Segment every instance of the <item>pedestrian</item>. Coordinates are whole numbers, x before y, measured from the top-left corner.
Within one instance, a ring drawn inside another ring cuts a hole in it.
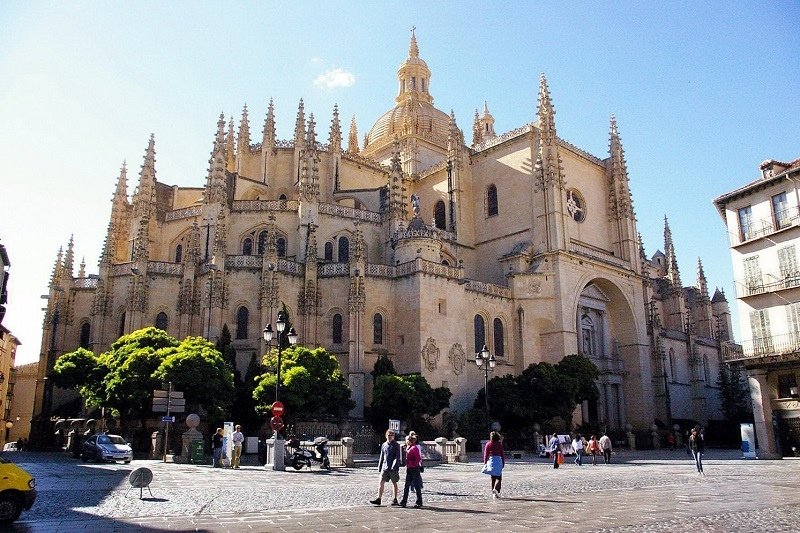
[[[576,454],[575,464],[582,467],[582,461],[584,450],[584,446],[582,437],[580,433],[578,433],[571,443]]]
[[[23,451],[25,447],[25,439],[21,437],[17,442],[17,451]]]
[[[548,443],[549,448],[553,459],[553,468],[559,468],[559,461],[558,463],[559,455],[559,441],[558,436],[555,432],[551,437]]]
[[[599,440],[599,444],[604,456],[604,463],[609,464],[611,459],[612,449],[612,444],[611,440],[608,435],[604,433]]]
[[[369,503],[380,506],[386,482],[391,481],[393,488],[393,497],[392,506],[399,506],[398,497],[398,491],[399,471],[401,460],[401,451],[400,446],[395,440],[395,434],[394,430],[390,429],[385,432],[386,440],[382,445],[379,460],[378,469],[381,474],[378,497]]]
[[[667,437],[667,441],[671,452],[675,450],[675,438],[674,433],[670,432]]]
[[[502,486],[502,471],[505,465],[504,452],[500,434],[496,431],[490,432],[489,440],[484,449],[483,457],[484,465],[484,471],[491,476],[492,497],[495,499],[499,498]]]
[[[702,456],[704,452],[704,438],[702,432],[697,428],[692,430],[689,440],[691,450],[694,458],[698,474],[704,475],[702,460]]]
[[[223,439],[224,439],[223,430],[222,428],[217,428],[216,432],[212,438],[212,466],[215,468],[222,467]]]
[[[601,450],[599,443],[597,440],[595,435],[591,435],[591,437],[588,442],[587,449],[588,453],[592,456],[592,463],[595,467],[597,464],[597,458]]]
[[[240,469],[240,463],[244,438],[244,436],[241,430],[241,425],[236,425],[235,430],[232,435],[233,449],[232,468],[236,469]]]
[[[406,471],[406,476],[402,499],[400,503],[400,507],[406,507],[410,489],[414,490],[416,494],[416,502],[414,506],[416,508],[422,507],[422,479],[421,475],[422,469],[422,457],[420,448],[416,443],[416,436],[409,434],[406,438],[406,457],[405,461]]]
[[[686,452],[689,457],[692,457],[691,446],[691,431],[687,430],[685,434],[685,448]]]

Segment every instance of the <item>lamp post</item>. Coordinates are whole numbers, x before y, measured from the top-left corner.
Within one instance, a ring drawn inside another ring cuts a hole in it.
[[[284,346],[284,338],[283,334],[287,324],[284,313],[280,312],[274,327],[277,332],[277,343],[278,351],[277,370],[276,383],[275,402],[279,401],[280,391],[281,359]],[[273,329],[271,324],[267,324],[263,331],[263,337],[268,346],[269,346],[274,334]],[[292,326],[287,335],[289,345],[295,345],[299,337]]]
[[[208,264],[210,278],[209,293],[208,315],[207,324],[207,335],[206,337],[209,342],[211,341],[211,332],[212,310],[213,285],[214,283],[215,271],[217,270],[217,266],[215,260],[215,256],[212,256],[209,265]]]
[[[495,368],[496,362],[495,356],[489,352],[485,344],[484,344],[480,352],[476,353],[475,362],[478,367],[483,369],[484,375],[485,408],[486,424],[488,429],[491,429],[489,422],[488,384],[488,380],[489,372]]]

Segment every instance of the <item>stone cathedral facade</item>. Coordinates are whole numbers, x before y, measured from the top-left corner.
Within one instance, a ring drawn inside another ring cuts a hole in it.
[[[470,408],[483,383],[483,373],[473,362],[484,343],[499,362],[492,375],[514,374],[539,361],[557,362],[567,354],[583,353],[600,368],[600,400],[576,412],[576,422],[594,421],[615,429],[629,424],[647,429],[656,420],[694,419],[703,422],[720,417],[716,385],[721,340],[731,331],[728,303],[719,291],[711,299],[699,259],[696,286],[683,287],[666,219],[664,250],[647,259],[638,233],[625,159],[616,121],[611,117],[608,155],[601,159],[558,137],[553,102],[544,74],[539,81],[538,106],[521,106],[519,128],[497,135],[488,105],[475,112],[470,145],[453,116],[434,107],[431,74],[412,33],[408,56],[398,68],[398,91],[393,105],[359,141],[354,116],[346,136],[337,107],[323,130],[300,100],[292,140],[277,140],[272,101],[256,140],[246,106],[237,125],[219,117],[207,178],[196,187],[172,186],[157,180],[155,138],[150,138],[132,197],[128,197],[128,171],[124,164],[117,181],[98,273],[87,275],[83,262],[75,276],[72,241],[57,255],[43,330],[40,379],[59,355],[85,345],[99,354],[122,334],[153,324],[179,339],[192,334],[215,340],[226,323],[231,331],[240,367],[266,350],[260,331],[285,307],[302,345],[323,346],[338,357],[357,405],[351,416],[360,417],[371,396],[371,369],[381,353],[390,357],[399,373],[421,373],[432,386],[449,386],[453,412]],[[46,414],[65,394],[38,390],[35,414]]]

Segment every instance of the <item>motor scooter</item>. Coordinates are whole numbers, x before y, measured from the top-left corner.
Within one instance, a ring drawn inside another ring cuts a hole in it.
[[[301,448],[299,439],[295,438],[289,439],[286,444],[287,452],[285,455],[285,464],[292,467],[296,470],[301,470],[304,466],[310,469],[312,461],[321,464],[323,468],[330,470],[330,462],[328,456],[328,441],[326,437],[319,437],[314,440],[314,451]],[[291,453],[288,453],[290,449]]]

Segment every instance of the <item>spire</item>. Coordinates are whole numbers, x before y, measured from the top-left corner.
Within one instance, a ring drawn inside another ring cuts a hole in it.
[[[477,107],[475,110],[473,122],[473,146],[477,146],[479,144],[483,141],[483,134],[480,123],[480,117]]]
[[[390,216],[400,220],[405,219],[406,213],[404,198],[403,177],[402,167],[400,153],[400,144],[397,138],[394,139],[391,161],[391,168],[388,185],[389,191],[389,199],[387,209]]]
[[[414,30],[412,28],[408,56],[398,69],[399,92],[396,98],[396,103],[404,103],[407,97],[432,104],[433,99],[429,92],[429,85],[431,73],[426,63],[419,56],[419,49],[415,35]]]
[[[698,256],[697,269],[697,277],[696,286],[700,292],[701,298],[705,301],[707,301],[709,297],[707,280],[704,271],[701,259]]]
[[[123,232],[127,224],[128,209],[129,205],[127,194],[127,170],[126,161],[123,162],[112,199],[112,208],[107,230],[98,264],[101,268],[105,265],[110,265],[113,261],[117,244],[123,239]]]
[[[317,144],[315,128],[316,122],[315,123],[313,112],[309,116],[308,124],[306,132],[305,142],[306,150],[316,150],[316,144]]]
[[[309,116],[308,124],[300,156],[301,172],[299,182],[300,195],[307,200],[311,200],[318,197],[319,193],[319,178],[318,169],[319,157],[317,149],[317,145],[314,116],[312,112]]]
[[[538,124],[541,134],[543,143],[551,144],[555,144],[556,140],[556,131],[554,119],[555,111],[553,107],[547,81],[543,72],[540,77],[540,88],[538,102]]]
[[[335,104],[334,107],[329,138],[329,142],[331,151],[337,153],[341,151],[342,145],[342,137],[339,116],[338,104]]]
[[[673,290],[680,290],[682,286],[672,236],[667,217],[665,215],[664,220],[665,224],[664,228],[665,252],[667,268],[667,278],[672,282]]]
[[[355,115],[352,115],[351,122],[348,139],[348,146],[347,151],[351,153],[355,154],[359,153],[359,149],[358,138]]]
[[[489,139],[496,137],[494,129],[494,125],[495,119],[491,114],[488,109],[488,103],[484,100],[484,108],[483,113],[480,119],[480,127],[484,140]]]
[[[448,141],[448,157],[451,161],[455,158],[457,150],[461,143],[460,134],[456,121],[456,117],[452,108],[449,116]]]
[[[51,275],[50,286],[51,288],[57,285],[60,280],[62,270],[63,266],[63,247],[60,246],[58,250],[57,256]]]
[[[271,97],[270,99],[263,129],[262,148],[271,148],[274,146],[276,137],[274,115],[274,107],[273,100]]]
[[[249,152],[250,138],[249,122],[247,106],[248,105],[244,104],[238,134],[238,153],[240,158]]]
[[[224,146],[225,132],[225,121],[224,114],[220,113],[217,125],[217,129],[209,163],[208,175],[203,199],[205,204],[222,203],[227,200],[227,192],[225,170],[225,150]]]
[[[86,266],[85,257],[82,257],[80,265],[79,264],[79,269],[78,278],[85,278],[86,274],[85,270]]]
[[[638,233],[638,241],[640,256],[641,261],[644,262],[648,259],[646,255],[642,237],[641,233]]]
[[[64,258],[63,273],[67,280],[71,280],[72,278],[74,267],[74,237],[75,236],[71,235],[68,244],[67,251]]]
[[[294,137],[295,147],[299,148],[302,144],[305,132],[305,122],[304,105],[302,97],[299,103],[294,133]]]
[[[235,144],[234,123],[232,115],[229,121],[228,131],[225,145],[226,167],[229,172],[236,172],[236,157]]]
[[[148,145],[140,172],[139,183],[133,198],[134,216],[140,219],[151,216],[155,201],[155,185],[156,181],[155,168],[154,134],[151,133]]]
[[[615,116],[611,115],[610,121],[609,158],[610,171],[609,196],[610,211],[612,215],[618,218],[633,218],[634,214],[633,211],[632,198],[629,187],[629,181],[623,148],[617,127]]]

